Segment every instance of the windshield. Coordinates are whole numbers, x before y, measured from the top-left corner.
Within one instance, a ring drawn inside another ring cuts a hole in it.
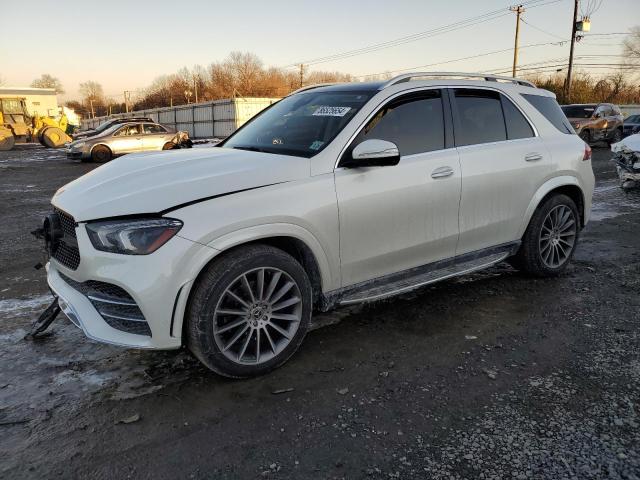
[[[347,124],[375,92],[316,92],[310,91],[285,98],[260,114],[220,145],[224,147],[304,157],[309,158],[323,150]]]
[[[95,129],[96,132],[101,132],[111,127],[115,124],[116,121],[112,120],[111,120],[104,122],[99,125]]]
[[[640,115],[630,115],[625,121],[625,123],[640,123]]]
[[[583,105],[579,106],[565,106],[561,107],[567,118],[591,118],[595,110],[595,105]]]

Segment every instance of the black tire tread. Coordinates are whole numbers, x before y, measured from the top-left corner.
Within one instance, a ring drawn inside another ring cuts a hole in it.
[[[185,314],[184,336],[187,346],[197,359],[217,374],[231,378],[247,378],[268,373],[282,365],[296,352],[305,337],[311,319],[312,295],[311,284],[303,268],[292,256],[277,248],[261,244],[253,244],[248,246],[238,248],[215,259],[203,270],[193,287]],[[211,333],[201,327],[207,320],[201,318],[201,314],[206,308],[211,292],[228,274],[245,266],[252,268],[251,263],[257,264],[261,259],[273,259],[284,263],[302,279],[302,284],[298,286],[307,303],[303,305],[303,317],[295,337],[280,357],[273,358],[269,363],[253,367],[225,365],[230,363],[218,350]]]
[[[563,194],[554,194],[542,202],[535,211],[531,219],[523,237],[521,246],[515,256],[510,259],[510,263],[516,268],[522,270],[531,275],[539,277],[551,277],[560,275],[566,269],[572,258],[579,239],[580,227],[580,216],[574,201],[569,197]],[[553,208],[562,204],[569,206],[573,211],[577,222],[578,222],[575,241],[573,250],[565,263],[557,269],[552,269],[544,265],[540,256],[538,243],[539,231],[544,220],[548,212]]]

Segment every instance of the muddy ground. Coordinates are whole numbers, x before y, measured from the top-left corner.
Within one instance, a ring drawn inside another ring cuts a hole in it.
[[[639,479],[640,471],[640,194],[625,194],[618,188],[608,149],[594,148],[594,168],[597,178],[592,221],[583,233],[573,264],[560,279],[529,279],[505,265],[429,287],[414,294],[323,318],[322,323],[340,322],[311,332],[299,352],[279,371],[250,381],[229,381],[206,371],[186,351],[162,352],[129,351],[88,341],[67,319],[59,318],[48,337],[37,342],[22,340],[32,320],[49,300],[43,272],[33,268],[39,259],[39,246],[29,234],[49,209],[48,200],[58,187],[95,167],[65,160],[63,153],[28,145],[12,152],[0,152],[0,216],[3,226],[0,241],[0,478],[35,478],[274,478],[450,478]]]

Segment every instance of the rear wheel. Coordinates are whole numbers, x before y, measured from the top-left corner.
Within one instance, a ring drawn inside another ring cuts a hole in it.
[[[514,259],[513,265],[531,274],[542,277],[559,275],[567,266],[573,255],[578,240],[580,223],[578,211],[574,201],[566,195],[558,194],[547,199],[535,212],[524,235],[521,247]]]
[[[99,145],[94,147],[91,153],[91,157],[94,162],[103,163],[110,161],[112,158],[112,153],[109,148],[103,145]]]
[[[164,146],[163,144],[162,150],[169,150],[174,149],[176,148],[176,144],[172,142],[167,142]]]
[[[587,144],[589,145],[591,142],[591,135],[589,130],[582,130],[579,135],[582,140]]]
[[[297,350],[307,332],[312,311],[312,289],[308,278],[303,268],[293,257],[274,247],[263,245],[253,245],[230,252],[208,266],[195,285],[188,306],[186,320],[186,335],[188,347],[198,359],[213,371],[228,377],[243,378],[264,374],[280,366]]]
[[[621,129],[616,129],[613,133],[612,137],[608,142],[609,145],[620,142],[622,139],[623,134]]]
[[[14,148],[15,142],[15,138],[12,131],[6,128],[0,127],[0,151],[8,151]]]

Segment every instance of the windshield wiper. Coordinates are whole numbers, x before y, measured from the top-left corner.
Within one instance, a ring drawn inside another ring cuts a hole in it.
[[[273,153],[275,152],[269,150],[257,147],[251,146],[234,146],[230,148],[236,149],[249,151],[267,153]]]

